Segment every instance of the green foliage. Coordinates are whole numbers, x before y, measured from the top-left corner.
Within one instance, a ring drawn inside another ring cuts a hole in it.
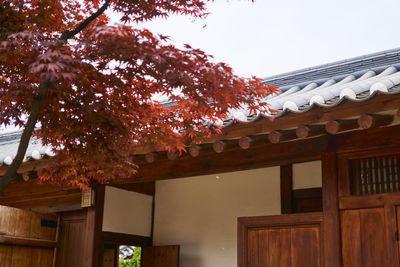
[[[141,257],[141,248],[139,247],[135,247],[133,255],[131,259],[120,259],[119,262],[119,267],[140,267]]]

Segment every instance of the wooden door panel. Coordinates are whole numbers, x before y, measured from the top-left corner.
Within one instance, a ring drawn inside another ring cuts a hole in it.
[[[84,267],[85,248],[86,230],[87,223],[86,212],[81,211],[79,212],[67,212],[62,215],[61,220],[61,228],[62,230],[60,234],[59,245],[57,256],[57,266],[62,267],[67,267],[71,266],[76,267]]]
[[[180,247],[176,245],[171,246],[165,246],[147,247],[143,247],[142,250],[141,266],[144,267],[179,267],[179,253]]]
[[[320,244],[319,227],[300,227],[298,228],[293,228],[291,231],[291,251],[292,267],[302,267],[311,266],[320,267]]]
[[[365,267],[390,266],[388,251],[388,244],[386,236],[385,210],[383,208],[377,208],[341,211],[342,241],[342,257],[343,267]]]
[[[270,248],[269,244],[270,236],[271,238],[270,233],[272,231],[264,230],[259,230],[258,233],[258,266],[261,267],[265,267],[267,266],[267,262],[271,260],[271,254],[269,250]]]
[[[368,267],[385,266],[389,266],[388,258],[387,253],[388,249],[387,247],[385,219],[385,214],[383,208],[378,208],[376,209],[370,209],[360,210],[361,230],[360,228],[362,249],[361,253],[362,257],[362,266]]]
[[[268,243],[265,242],[265,244],[268,244],[269,255],[267,263],[265,260],[263,267],[272,266],[290,266],[291,258],[291,229],[275,229],[269,231],[269,236]]]
[[[342,247],[342,251],[343,267],[361,267],[361,249],[360,228],[361,230],[360,221],[360,215],[358,210],[348,210],[341,213],[341,219]]]
[[[284,228],[272,228],[250,229],[248,232],[248,267],[273,267],[277,266],[286,267],[319,267],[321,262],[320,249],[320,230],[319,226],[295,226],[289,227],[285,226]]]
[[[322,258],[321,241],[322,221],[322,213],[316,211],[315,213],[293,214],[288,214],[272,216],[248,217],[238,218],[238,267],[244,267],[317,267],[321,266]]]
[[[259,231],[257,230],[250,230],[248,233],[248,257],[250,266],[259,267],[259,242]]]

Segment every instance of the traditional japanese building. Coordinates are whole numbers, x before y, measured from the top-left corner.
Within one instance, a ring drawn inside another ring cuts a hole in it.
[[[135,158],[140,168],[136,177],[116,181],[109,185],[100,185],[85,193],[75,188],[37,183],[36,170],[54,167],[56,155],[40,144],[40,140],[34,139],[18,172],[20,177],[0,194],[0,227],[0,266],[117,266],[118,245],[142,246],[142,266],[221,267],[295,266],[302,267],[323,266],[342,267],[369,266],[399,266],[400,186],[400,48],[265,78],[265,82],[279,87],[281,94],[267,98],[268,102],[278,113],[250,116],[246,110],[233,112],[231,117],[223,122],[223,130],[200,145],[190,147],[185,155],[157,151],[152,147],[138,147]],[[0,135],[0,177],[12,161],[20,138],[20,131]]]

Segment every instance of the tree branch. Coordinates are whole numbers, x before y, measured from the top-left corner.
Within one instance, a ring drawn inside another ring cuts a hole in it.
[[[96,12],[94,13],[86,19],[73,30],[71,31],[64,31],[61,36],[60,39],[60,41],[66,41],[74,36],[80,32],[85,28],[93,21],[102,14],[103,14],[106,9],[108,8],[110,1],[111,0],[106,0],[102,7]]]
[[[16,155],[12,163],[8,168],[4,176],[0,177],[0,192],[7,187],[9,183],[15,179],[17,171],[21,164],[23,160],[36,124],[40,113],[41,101],[46,94],[48,90],[51,86],[51,82],[48,80],[43,80],[40,84],[39,88],[38,93],[34,96],[30,114],[27,122],[23,131]],[[98,11],[94,13],[86,19],[73,30],[63,32],[59,40],[60,41],[58,45],[61,46],[68,40],[80,32],[88,26],[92,22],[103,13],[109,7],[110,0],[106,0],[102,7]]]

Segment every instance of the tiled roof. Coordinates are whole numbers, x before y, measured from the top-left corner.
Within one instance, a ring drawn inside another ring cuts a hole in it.
[[[266,99],[272,109],[276,110],[277,114],[260,114],[256,116],[250,116],[246,109],[233,111],[231,117],[222,123],[225,127],[238,122],[252,122],[265,117],[280,117],[290,112],[299,113],[303,113],[309,111],[315,106],[330,107],[336,106],[345,101],[365,101],[374,97],[376,93],[396,94],[400,92],[400,88],[396,85],[400,85],[400,48],[350,59],[274,76],[263,79],[267,83],[277,86],[281,92],[279,95],[270,96]]]
[[[232,112],[230,119],[220,123],[225,126],[229,126],[237,122],[252,122],[265,117],[280,117],[290,112],[301,113],[309,111],[315,106],[330,107],[336,106],[345,101],[352,101],[356,102],[369,100],[378,93],[391,94],[399,94],[400,92],[400,72],[400,48],[340,61],[274,76],[263,79],[267,83],[277,86],[282,92],[278,95],[271,96],[266,99],[272,109],[276,110],[278,114],[263,114],[249,116],[248,111],[244,109]],[[0,134],[0,165],[10,165],[16,153],[22,131],[12,133]],[[32,138],[26,154],[25,160],[36,160],[53,154],[50,148],[42,146],[39,140]]]
[[[384,66],[387,66],[400,63],[400,48],[380,52],[357,57],[312,67],[272,76],[264,79],[269,84],[282,88],[282,91],[285,91],[295,84],[309,83],[311,81],[317,81],[322,82],[332,77],[346,76],[352,73],[363,72],[366,70]]]
[[[9,133],[0,134],[0,166],[5,165],[11,165],[12,161],[16,154],[21,136],[22,131],[17,131]],[[45,157],[49,157],[54,155],[50,147],[43,146],[41,142],[35,138],[31,138],[31,140],[25,155],[24,161],[37,160]]]

